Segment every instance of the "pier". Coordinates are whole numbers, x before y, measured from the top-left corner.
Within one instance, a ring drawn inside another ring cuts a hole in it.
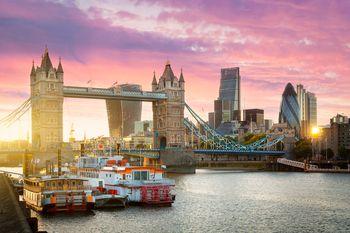
[[[32,218],[28,218],[25,214],[18,201],[18,196],[15,192],[9,179],[4,173],[0,173],[0,220],[1,232],[11,233],[14,232],[19,232],[28,233],[37,232],[37,225],[38,224],[33,224],[35,229],[35,225],[36,225],[36,229],[33,230],[28,222],[28,221],[33,222]]]

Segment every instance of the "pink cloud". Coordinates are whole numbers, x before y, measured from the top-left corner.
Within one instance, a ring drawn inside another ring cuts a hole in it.
[[[343,1],[282,1],[257,0],[243,1],[170,1],[130,1],[134,9],[140,6],[161,8],[159,15],[150,16],[142,12],[121,10],[111,11],[112,16],[102,14],[103,8],[97,5],[85,10],[79,9],[75,4],[30,1],[25,3],[15,1],[1,2],[0,13],[1,39],[0,48],[2,52],[0,56],[0,116],[6,114],[3,110],[19,103],[29,92],[28,81],[32,58],[38,65],[44,45],[48,44],[53,63],[57,64],[59,55],[61,56],[65,73],[65,84],[70,85],[85,85],[88,80],[93,79],[95,85],[107,87],[116,81],[142,84],[145,90],[149,90],[154,69],[159,77],[163,70],[165,61],[169,58],[177,76],[183,67],[186,83],[186,101],[205,118],[206,113],[213,110],[213,102],[218,95],[220,69],[223,67],[240,66],[242,78],[242,100],[247,108],[263,108],[267,117],[277,120],[281,95],[287,82],[302,83],[309,90],[317,94],[319,106],[319,123],[328,123],[330,117],[339,111],[350,115],[350,107],[348,103],[350,83],[350,51],[346,46],[350,41],[350,3]],[[118,19],[134,22],[135,27],[115,24]],[[146,20],[151,29],[140,31],[137,26]],[[72,121],[77,112],[71,113]],[[95,118],[104,115],[101,111]],[[101,102],[98,108],[103,109]]]

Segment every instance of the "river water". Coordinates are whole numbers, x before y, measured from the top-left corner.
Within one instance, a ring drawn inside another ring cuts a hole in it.
[[[350,232],[350,174],[334,174],[267,172],[248,172],[197,170],[197,174],[185,175],[178,175],[171,177],[176,179],[176,189],[177,193],[176,200],[172,207],[153,208],[149,207],[130,207],[124,210],[96,211],[92,214],[59,214],[52,216],[38,216],[40,230],[45,230],[49,232],[146,232]]]

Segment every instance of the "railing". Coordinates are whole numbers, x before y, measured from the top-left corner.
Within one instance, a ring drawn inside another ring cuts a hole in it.
[[[175,181],[171,179],[163,178],[164,179],[156,180],[123,180],[117,181],[120,183],[118,184],[134,186],[147,185],[158,184],[171,185],[175,185]]]
[[[306,164],[303,162],[296,161],[292,160],[290,160],[283,158],[278,158],[277,161],[279,163],[286,165],[295,167],[304,169],[305,167],[308,170],[315,170],[319,169],[317,165],[307,164]]]

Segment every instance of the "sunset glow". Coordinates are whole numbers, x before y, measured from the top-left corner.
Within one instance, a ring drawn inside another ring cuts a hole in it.
[[[177,76],[183,68],[186,85],[186,102],[206,120],[208,112],[213,111],[213,101],[217,98],[221,68],[239,66],[242,78],[242,108],[260,108],[265,110],[265,118],[277,121],[281,96],[286,83],[290,82],[295,85],[301,83],[310,91],[317,95],[319,125],[328,124],[330,118],[338,112],[350,115],[350,13],[350,1],[301,1],[272,1],[268,0],[226,1],[143,1],[123,0],[117,1],[54,1],[0,1],[0,52],[0,118],[4,117],[17,107],[30,96],[29,76],[32,62],[39,65],[44,48],[48,46],[53,64],[57,68],[59,57],[62,58],[65,85],[88,86],[87,81],[92,79],[92,85],[98,87],[109,87],[116,81],[120,83],[140,83],[144,90],[150,90],[154,70],[158,77],[163,70],[165,62],[169,59]],[[85,132],[88,137],[108,134],[107,116],[104,100],[92,100],[65,99],[64,106],[64,137],[67,141],[71,123],[74,123],[77,138],[82,138]],[[0,126],[0,139],[26,138],[30,127],[28,113],[21,120],[9,128]],[[151,119],[152,115],[151,104],[144,103],[142,119]]]

